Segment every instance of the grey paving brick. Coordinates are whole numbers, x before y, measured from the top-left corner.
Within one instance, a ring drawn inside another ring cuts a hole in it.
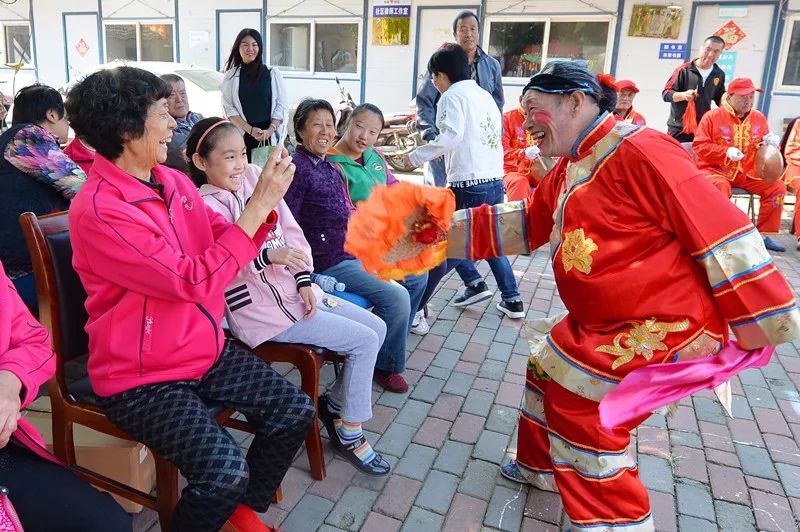
[[[433,470],[428,475],[416,500],[415,505],[422,508],[430,510],[443,515],[447,514],[450,505],[457,488],[459,480],[457,476],[437,470]]]
[[[403,456],[412,439],[416,433],[417,429],[409,426],[397,423],[392,423],[373,447],[377,452],[389,454],[395,456]]]
[[[409,353],[414,351],[417,347],[423,338],[422,336],[417,335],[413,334],[409,334],[406,344],[406,348]]]
[[[758,368],[752,368],[744,371],[738,374],[740,380],[742,385],[749,385],[762,387],[766,388],[768,386],[765,379],[761,372]]]
[[[378,404],[398,409],[402,408],[411,393],[411,391],[406,392],[402,394],[395,393],[387,391],[384,391],[381,395],[377,401]]]
[[[443,345],[443,347],[457,351],[463,351],[470,339],[470,334],[462,332],[452,331],[448,336]]]
[[[487,358],[481,366],[478,376],[485,378],[501,381],[505,371],[506,363],[501,361],[493,360]]]
[[[324,524],[319,528],[318,528],[316,532],[340,532],[344,529],[341,528],[325,524]]]
[[[449,320],[456,321],[460,317],[462,312],[462,308],[457,307],[450,305],[446,305],[439,314],[437,319]]]
[[[473,446],[464,443],[447,440],[438,455],[433,465],[434,468],[440,470],[459,476],[463,474],[466,468],[473,450]]]
[[[484,391],[473,389],[468,392],[461,411],[485,417],[489,414],[492,404],[494,401],[494,394]]]
[[[770,389],[774,397],[778,399],[782,399],[792,401],[800,400],[800,395],[793,383],[784,379],[778,379],[766,378]]]
[[[718,529],[715,523],[689,516],[683,515],[679,515],[678,521],[679,525],[679,530],[690,532],[718,532]]]
[[[677,506],[679,513],[701,518],[714,522],[715,520],[714,506],[711,493],[710,488],[698,482],[687,480],[676,483]]]
[[[489,312],[485,312],[481,318],[478,326],[491,329],[495,334],[502,322],[502,315],[497,312],[492,310],[495,309],[495,303],[491,303],[488,308],[490,309]]]
[[[411,398],[423,401],[430,403],[434,403],[441,392],[444,385],[445,381],[427,376],[423,376],[414,387]]]
[[[530,351],[529,345],[526,338],[521,335],[520,336],[515,343],[513,348],[512,353],[516,354],[529,355]]]
[[[769,479],[778,480],[778,476],[773,465],[773,463],[767,450],[763,448],[736,443],[736,452],[739,457],[743,472],[746,474]]]
[[[787,495],[791,497],[800,497],[800,467],[782,463],[776,463],[775,466],[777,468],[779,477],[782,484]]]
[[[520,329],[515,327],[505,326],[499,326],[494,338],[494,342],[500,342],[506,344],[513,345],[517,340],[520,334]]]
[[[443,347],[438,353],[432,362],[433,365],[451,370],[455,367],[463,351],[463,348],[458,349],[454,349]]]
[[[717,518],[717,524],[720,530],[724,532],[753,532],[756,530],[754,517],[751,508],[721,500],[715,500],[715,507]]]
[[[431,326],[430,333],[441,336],[447,336],[451,333],[455,323],[453,320],[437,319],[435,323]]]
[[[732,413],[735,419],[740,419],[755,420],[749,404],[744,396],[736,395],[732,395],[732,400],[731,407]]]
[[[433,378],[445,381],[448,379],[452,371],[446,368],[438,366],[431,365],[425,370],[425,375]]]
[[[507,363],[511,356],[512,350],[512,346],[509,344],[500,343],[493,341],[490,345],[487,354],[487,359],[500,361]]]
[[[487,418],[486,429],[505,434],[511,434],[517,424],[519,413],[519,409],[515,409],[507,406],[494,404]]]
[[[302,498],[288,515],[282,522],[281,527],[287,530],[315,530],[322,525],[326,517],[334,506],[333,502],[318,496],[310,494],[306,494]]]
[[[767,388],[749,385],[744,385],[742,386],[748,401],[751,407],[759,407],[773,409],[777,409],[778,407],[771,391]]]
[[[351,481],[352,485],[378,492],[382,491],[391,475],[375,476],[368,475],[363,473],[357,472]],[[395,456],[383,454],[383,458],[387,460],[393,470],[397,465],[400,459]]]
[[[509,439],[508,435],[490,431],[484,430],[481,434],[477,442],[473,451],[473,457],[477,459],[483,460],[494,463],[499,465],[504,458]]]
[[[400,532],[440,532],[444,521],[444,517],[433,512],[417,507],[413,507],[406,518]]]
[[[441,391],[445,393],[462,396],[466,396],[470,390],[475,377],[474,375],[458,372],[453,372]]]
[[[774,357],[769,364],[765,367],[761,368],[761,372],[763,376],[769,385],[771,379],[788,380],[788,376],[782,365],[780,363],[776,356]]]
[[[639,463],[640,477],[646,486],[650,489],[669,493],[673,493],[673,473],[669,462],[665,459],[647,455],[640,455],[638,459]]]
[[[394,422],[415,427],[421,426],[428,414],[428,413],[432,406],[430,403],[409,399],[395,417]]]
[[[670,438],[670,442],[672,446],[686,446],[698,449],[702,449],[704,448],[701,437],[699,434],[674,430],[669,430]]]
[[[497,529],[509,532],[516,532],[520,530],[526,498],[526,496],[523,492],[524,485],[519,485],[518,489],[514,490],[501,486],[496,487],[489,503],[484,520],[484,525]]]
[[[643,424],[647,426],[662,428],[666,428],[667,426],[666,417],[661,414],[652,414]]]
[[[436,449],[429,447],[411,443],[407,449],[405,454],[396,467],[393,472],[417,480],[423,481],[427,475],[438,453]]]
[[[473,333],[470,340],[471,342],[480,344],[485,345],[490,345],[497,330],[484,327],[477,327]]]
[[[339,529],[355,531],[359,530],[363,524],[373,505],[379,494],[378,492],[351,485],[341,496],[332,510],[325,520],[326,523]]]
[[[479,460],[471,460],[468,464],[466,470],[458,487],[459,492],[487,501],[491,498],[494,488],[495,480],[499,473],[499,467],[495,464]]]
[[[703,397],[693,397],[696,417],[700,421],[706,421],[719,424],[726,424],[728,418],[719,402],[714,400]]]

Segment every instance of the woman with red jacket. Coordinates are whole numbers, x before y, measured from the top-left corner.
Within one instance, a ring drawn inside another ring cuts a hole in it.
[[[62,466],[47,450],[42,439],[22,415],[21,410],[35,399],[41,385],[54,375],[55,361],[48,333],[31,315],[0,264],[0,485],[6,489],[23,527],[29,530],[89,531],[131,531],[131,519],[110,496],[96,490]],[[5,518],[14,519],[3,506],[0,492],[0,526]],[[45,487],[48,494],[46,504],[44,494]]]
[[[259,358],[225,339],[220,326],[225,306],[225,290],[242,267],[254,260],[278,217],[274,212],[292,179],[295,170],[290,157],[277,161],[278,151],[267,161],[249,203],[233,225],[205,206],[196,188],[183,173],[163,166],[175,123],[167,108],[168,85],[157,76],[137,68],[123,67],[94,73],[80,82],[68,95],[77,110],[72,129],[97,151],[88,179],[70,208],[69,219],[74,265],[87,292],[89,351],[88,371],[94,390],[100,397],[101,407],[115,425],[177,466],[188,482],[174,511],[171,526],[172,531],[269,530],[254,512],[265,512],[315,416],[310,399]],[[256,433],[246,457],[228,432],[216,423],[208,408],[211,404],[235,409],[244,414]]]

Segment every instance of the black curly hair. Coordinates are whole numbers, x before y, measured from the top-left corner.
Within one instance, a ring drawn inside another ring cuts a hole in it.
[[[149,108],[156,102],[169,96],[170,88],[168,84],[157,76],[147,71],[132,67],[123,66],[112,69],[104,69],[91,74],[82,80],[68,92],[66,100],[67,111],[72,129],[101,155],[111,161],[122,155],[124,140],[140,138],[144,133],[146,120]]]

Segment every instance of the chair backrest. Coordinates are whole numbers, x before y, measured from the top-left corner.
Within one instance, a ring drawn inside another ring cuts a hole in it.
[[[72,265],[72,250],[68,226],[68,214],[64,212],[38,217],[34,213],[27,212],[20,215],[20,223],[27,242],[33,266],[39,307],[40,321],[51,333],[53,346],[57,356],[57,378],[60,383],[64,383],[63,364],[88,352],[88,337],[84,329],[88,318],[84,305],[87,296],[78,276]]]

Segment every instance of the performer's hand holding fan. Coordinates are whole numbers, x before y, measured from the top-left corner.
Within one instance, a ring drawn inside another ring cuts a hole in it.
[[[416,185],[406,182],[401,182],[391,186],[378,186],[373,189],[366,201],[361,202],[349,222],[344,249],[361,261],[365,270],[385,280],[399,280],[411,275],[424,273],[444,261],[447,254],[447,234],[455,208],[455,197],[450,189]]]

